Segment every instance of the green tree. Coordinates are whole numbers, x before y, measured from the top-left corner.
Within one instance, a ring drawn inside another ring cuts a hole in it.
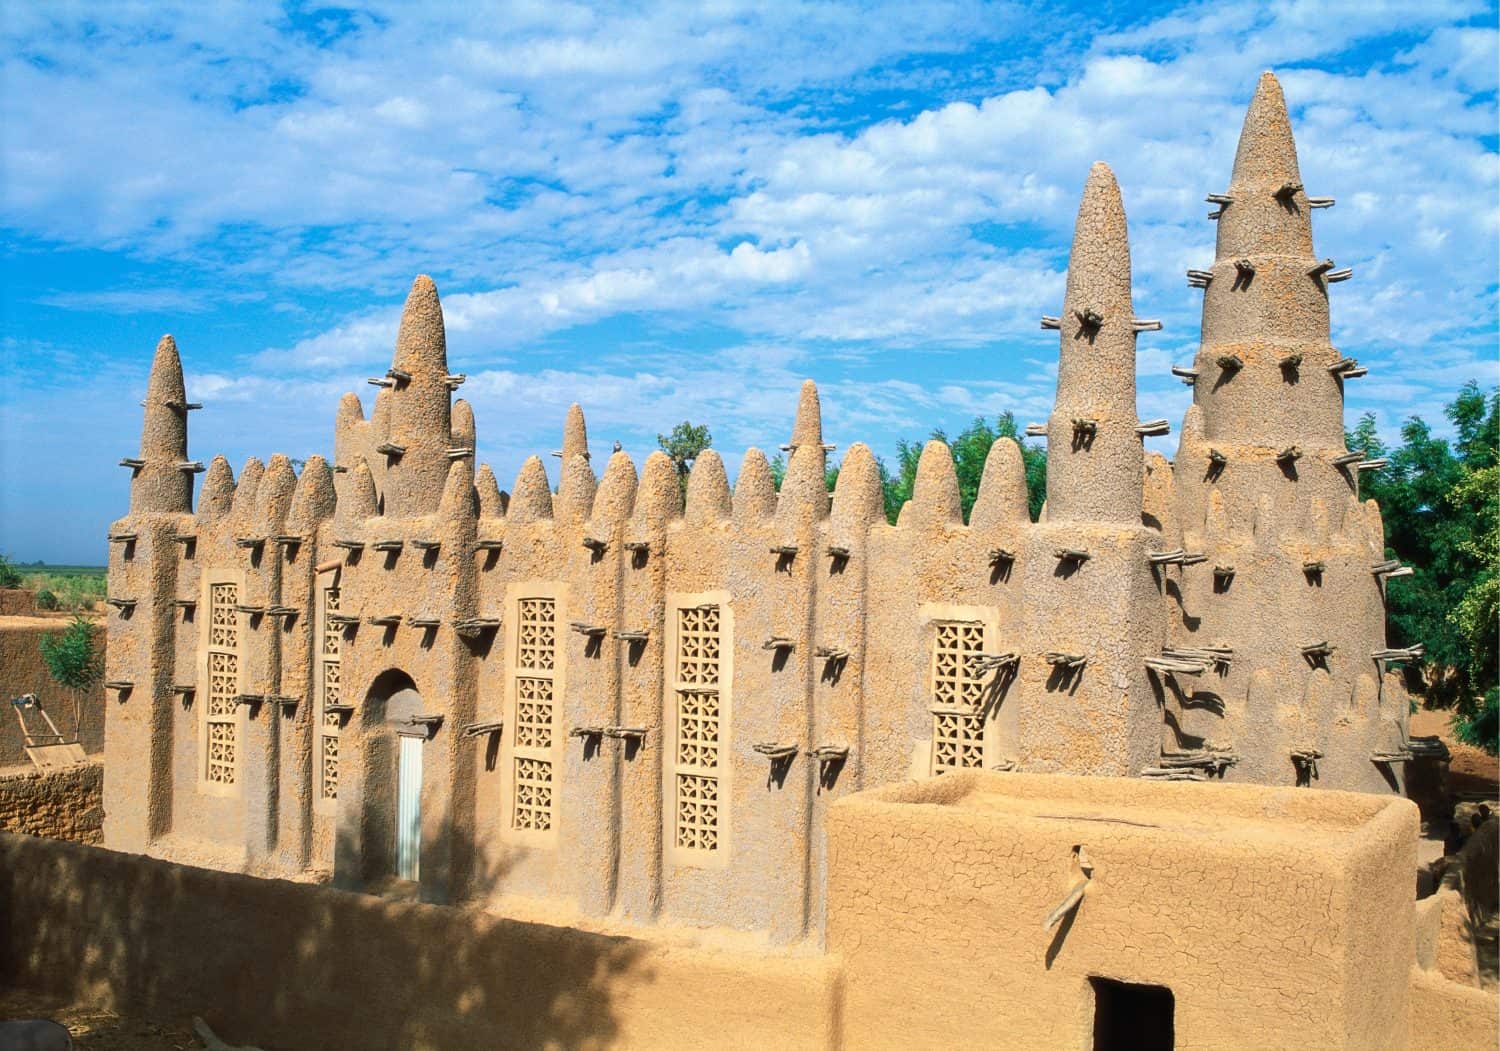
[[[22,577],[20,573],[5,555],[0,554],[0,588],[16,588],[22,585]]]
[[[977,498],[986,460],[994,443],[1003,437],[1014,440],[1020,445],[1028,491],[1028,512],[1033,522],[1037,519],[1045,497],[1046,475],[1046,454],[1042,448],[1026,445],[1012,413],[1006,412],[998,417],[993,428],[983,417],[977,417],[952,441],[942,427],[934,428],[928,440],[942,441],[949,446],[954,460],[964,521],[968,521]],[[894,524],[902,505],[912,497],[920,456],[925,443],[900,440],[897,444],[897,459],[894,473],[880,464],[887,519]]]
[[[42,656],[54,681],[71,692],[74,718],[74,739],[78,736],[81,720],[81,706],[83,694],[89,690],[103,677],[103,654],[95,642],[93,624],[81,615],[75,615],[65,630],[56,635],[44,636],[40,643]]]
[[[1500,394],[1486,395],[1471,381],[1444,410],[1456,431],[1453,442],[1434,437],[1427,423],[1414,415],[1402,425],[1400,446],[1389,450],[1378,438],[1373,415],[1365,414],[1347,436],[1349,447],[1391,461],[1385,470],[1361,476],[1362,495],[1379,501],[1386,529],[1387,555],[1412,564],[1417,574],[1391,584],[1387,591],[1391,641],[1400,646],[1422,643],[1426,648],[1421,677],[1413,684],[1424,692],[1429,706],[1455,709],[1454,726],[1462,737],[1496,751],[1497,704],[1496,609],[1500,555],[1497,463],[1500,459]]]
[[[1449,623],[1455,628],[1466,649],[1468,664],[1466,671],[1473,689],[1481,693],[1470,709],[1461,705],[1454,724],[1460,738],[1494,753],[1500,749],[1500,685],[1497,680],[1500,657],[1497,648],[1497,627],[1500,623],[1500,467],[1491,465],[1470,473],[1452,492],[1450,502],[1457,510],[1479,508],[1477,516],[1486,524],[1463,548],[1479,562],[1480,569],[1456,607],[1446,615]]]
[[[683,421],[674,427],[670,434],[658,434],[658,445],[673,461],[685,493],[687,479],[693,464],[699,455],[712,444],[712,437],[707,425],[695,425],[688,421]]]

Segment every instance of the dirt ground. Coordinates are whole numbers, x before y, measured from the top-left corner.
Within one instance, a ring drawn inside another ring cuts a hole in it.
[[[1493,800],[1500,796],[1500,757],[1490,756],[1481,750],[1458,741],[1450,726],[1450,713],[1446,711],[1420,709],[1410,717],[1410,734],[1416,736],[1437,735],[1446,743],[1452,754],[1450,766],[1450,789],[1458,797],[1483,798]]]
[[[67,999],[19,990],[0,991],[0,1019],[47,1018],[58,1022],[68,1029],[77,1048],[84,1051],[201,1051],[203,1045],[191,1029],[191,1020],[165,1024],[121,1017],[113,1012],[87,1004],[70,1003]]]

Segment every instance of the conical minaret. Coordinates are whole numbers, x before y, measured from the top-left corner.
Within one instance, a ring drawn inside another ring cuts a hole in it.
[[[420,275],[413,283],[402,314],[393,363],[389,373],[390,429],[385,443],[376,450],[388,463],[384,490],[385,512],[390,518],[428,514],[437,509],[448,474],[452,424],[444,323],[436,285],[427,275]]]
[[[1344,356],[1330,345],[1328,285],[1348,275],[1314,254],[1310,212],[1332,201],[1310,197],[1303,187],[1285,101],[1278,80],[1268,71],[1261,78],[1244,122],[1229,187],[1213,196],[1218,224],[1216,257],[1210,272],[1194,271],[1190,280],[1205,287],[1201,350],[1197,360],[1194,401],[1202,407],[1204,437],[1212,442],[1234,442],[1282,450],[1296,442],[1300,447],[1343,448],[1343,383],[1353,365],[1339,366]]]
[[[1090,170],[1077,217],[1062,314],[1055,322],[1061,333],[1057,397],[1048,425],[1047,505],[1050,520],[1139,523],[1142,498],[1142,446],[1136,431],[1135,322],[1131,296],[1131,274],[1125,215],[1115,177],[1107,165],[1098,161]],[[1043,322],[1051,328],[1054,318]]]
[[[1027,770],[1131,777],[1159,756],[1161,711],[1146,679],[1145,662],[1159,654],[1164,627],[1159,591],[1148,561],[1160,535],[1142,521],[1144,457],[1135,405],[1136,332],[1125,216],[1115,178],[1107,165],[1097,162],[1090,169],[1077,219],[1062,313],[1042,324],[1060,329],[1061,341],[1056,405],[1048,423],[1047,502],[1044,521],[1010,532],[1018,538],[1017,573],[1025,608],[1019,624],[1020,681],[1003,703],[1001,747]],[[1018,452],[1011,460],[1013,514],[1024,517],[1024,467]],[[995,511],[986,507],[977,521],[994,523]]]
[[[1197,741],[1234,749],[1239,758],[1228,779],[1293,784],[1301,778],[1292,755],[1319,752],[1319,786],[1387,792],[1403,774],[1372,759],[1399,747],[1405,738],[1406,699],[1379,684],[1385,637],[1380,544],[1371,542],[1368,518],[1356,500],[1360,456],[1344,449],[1343,384],[1364,372],[1330,343],[1329,286],[1349,275],[1316,256],[1310,212],[1333,201],[1309,196],[1302,181],[1285,99],[1274,75],[1262,75],[1246,115],[1228,188],[1210,196],[1219,226],[1212,270],[1191,270],[1190,282],[1205,289],[1201,347],[1191,370],[1184,373],[1195,389],[1173,466],[1172,493],[1188,566],[1163,569],[1174,581],[1171,644],[1190,653],[1213,647],[1233,655],[1217,667],[1213,689],[1222,706],[1194,704],[1191,686],[1165,684],[1169,749]]]
[[[176,344],[171,335],[164,335],[156,348],[144,404],[144,418],[139,457],[131,482],[131,513],[186,513],[192,510],[193,476],[187,463],[187,404],[182,369]]]

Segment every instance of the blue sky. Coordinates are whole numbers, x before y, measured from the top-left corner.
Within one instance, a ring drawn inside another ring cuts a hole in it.
[[[1356,0],[1140,5],[741,3],[621,8],[555,3],[317,7],[305,4],[11,3],[0,18],[0,362],[0,550],[23,561],[103,562],[107,524],[127,508],[128,474],[114,463],[136,450],[147,367],[160,334],[176,335],[194,401],[192,456],[330,453],[337,399],[389,365],[400,304],[415,273],[432,273],[445,302],[450,361],[478,415],[479,451],[507,487],[526,455],[556,448],[568,402],[583,404],[596,448],[619,439],[639,462],[677,420],[707,422],[731,466],[745,447],[786,441],[801,378],[819,381],[830,442],[866,441],[889,457],[897,440],[1012,409],[1022,422],[1043,419],[1052,401],[1057,343],[1036,321],[1060,305],[1071,224],[1090,162],[1105,159],[1118,174],[1131,226],[1137,311],[1167,324],[1140,341],[1140,416],[1179,420],[1190,395],[1167,371],[1196,351],[1200,299],[1182,273],[1213,258],[1205,195],[1226,185],[1245,106],[1263,68],[1277,71],[1291,105],[1307,190],[1339,201],[1315,217],[1318,249],[1356,272],[1334,290],[1334,343],[1372,369],[1350,388],[1349,417],[1372,410],[1388,434],[1411,412],[1440,423],[1442,406],[1465,380],[1496,383],[1500,205],[1496,6],[1441,0],[1419,4]]]

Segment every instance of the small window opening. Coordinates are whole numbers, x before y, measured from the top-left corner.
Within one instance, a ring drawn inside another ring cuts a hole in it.
[[[1172,1051],[1174,1044],[1174,997],[1172,991],[1164,986],[1121,982],[1099,977],[1089,977],[1094,997],[1093,1051]]]

